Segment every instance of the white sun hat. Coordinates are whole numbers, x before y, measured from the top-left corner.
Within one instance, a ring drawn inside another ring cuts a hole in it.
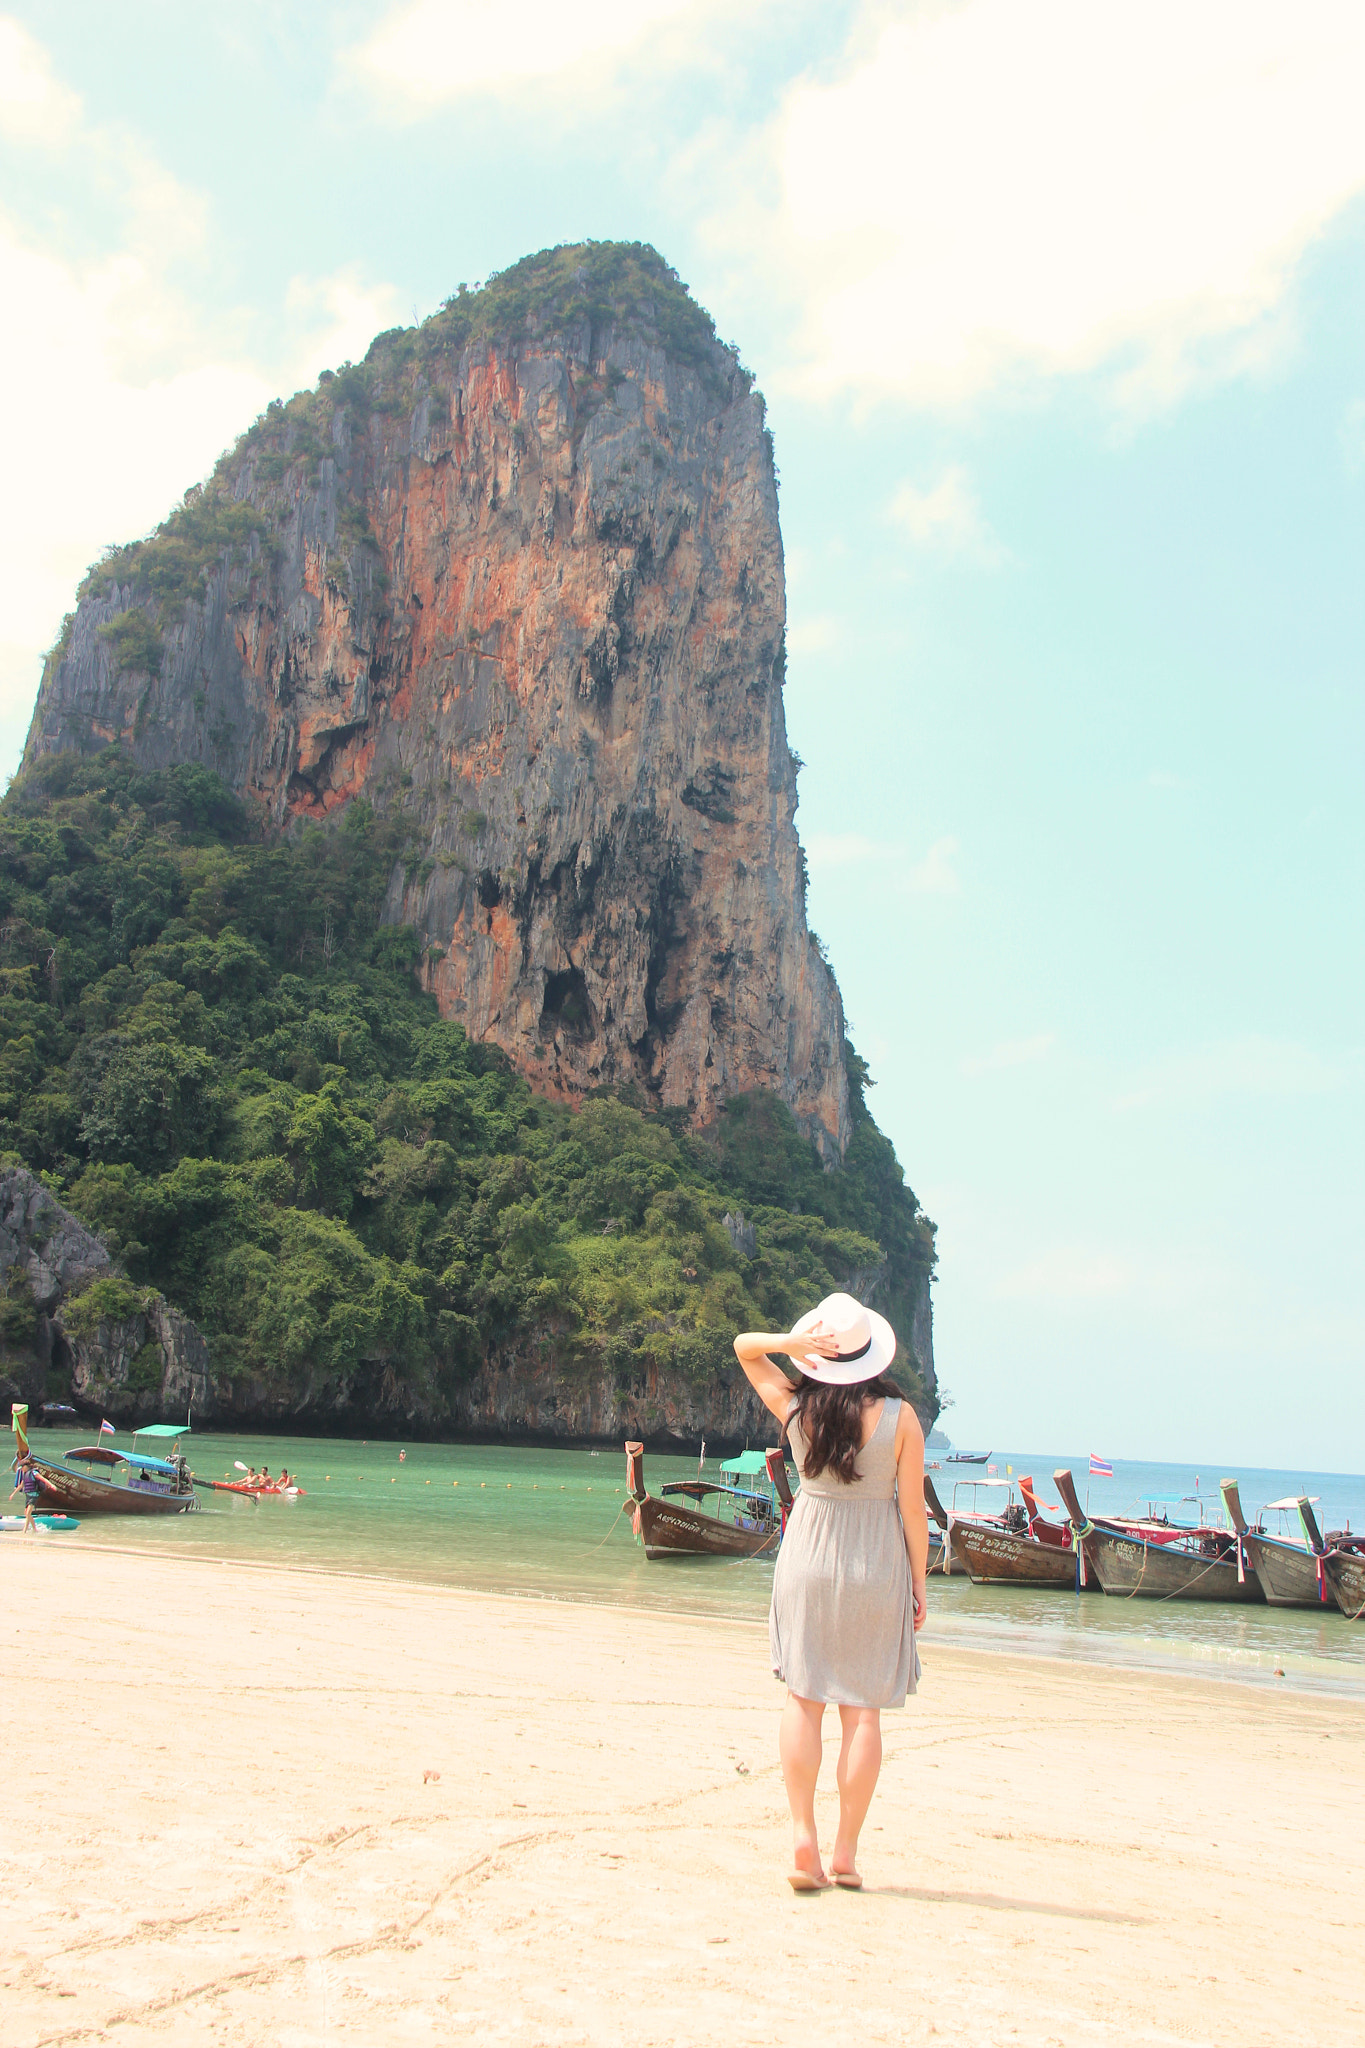
[[[846,1293],[838,1292],[827,1297],[792,1326],[792,1336],[804,1335],[820,1324],[822,1333],[836,1338],[840,1355],[830,1359],[815,1353],[791,1356],[791,1361],[804,1376],[823,1384],[850,1385],[873,1379],[889,1367],[896,1352],[896,1336],[888,1321]]]

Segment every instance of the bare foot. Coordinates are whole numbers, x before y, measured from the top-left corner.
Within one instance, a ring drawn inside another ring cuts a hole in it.
[[[850,1889],[861,1889],[863,1881],[856,1868],[854,1852],[844,1850],[837,1841],[831,1859],[831,1874],[834,1882],[843,1888]]]
[[[823,1890],[828,1887],[830,1881],[823,1870],[817,1842],[814,1838],[798,1838],[794,1844],[793,1866],[787,1880],[794,1890],[801,1891]]]

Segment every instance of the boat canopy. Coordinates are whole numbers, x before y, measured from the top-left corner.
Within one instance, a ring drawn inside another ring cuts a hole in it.
[[[1286,1496],[1285,1498],[1270,1502],[1266,1504],[1266,1511],[1275,1511],[1292,1512],[1298,1509],[1300,1496]],[[1307,1497],[1310,1505],[1318,1505],[1321,1497],[1317,1496]]]
[[[146,1455],[129,1452],[124,1455],[124,1462],[141,1470],[152,1472],[169,1477],[176,1477],[176,1466],[167,1461]]]
[[[734,1458],[723,1461],[720,1468],[723,1476],[733,1474],[738,1476],[761,1475],[766,1473],[766,1453],[755,1450],[748,1450]]]
[[[191,1433],[189,1422],[184,1425],[158,1424],[148,1425],[133,1431],[134,1440],[141,1437],[170,1440]]]

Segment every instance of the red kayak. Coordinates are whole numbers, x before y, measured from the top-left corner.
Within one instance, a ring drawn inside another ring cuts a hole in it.
[[[306,1490],[300,1486],[281,1487],[274,1483],[253,1486],[245,1481],[197,1481],[197,1483],[218,1491],[224,1491],[251,1498],[258,1501],[264,1496],[284,1497],[291,1498],[304,1494]]]

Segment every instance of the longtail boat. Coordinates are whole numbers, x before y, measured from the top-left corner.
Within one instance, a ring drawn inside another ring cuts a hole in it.
[[[1365,1540],[1346,1531],[1335,1532],[1324,1539],[1317,1523],[1310,1501],[1304,1496],[1297,1502],[1308,1545],[1316,1559],[1342,1613],[1351,1621],[1365,1620]]]
[[[782,1448],[748,1453],[723,1465],[719,1482],[698,1479],[667,1483],[657,1498],[648,1492],[643,1473],[644,1448],[640,1442],[626,1442],[628,1500],[624,1506],[650,1560],[672,1556],[718,1556],[734,1558],[776,1554],[793,1497]],[[711,1501],[712,1513],[682,1503]]]
[[[947,1575],[969,1575],[977,1582],[1009,1582],[1022,1584],[1072,1586],[1075,1581],[1075,1561],[1070,1549],[1070,1528],[1046,1524],[1038,1514],[1039,1533],[1033,1526],[1034,1512],[1016,1503],[1011,1481],[997,1478],[963,1479],[955,1483],[952,1508],[945,1508],[932,1479],[925,1473],[925,1505],[941,1536],[938,1549],[931,1548],[929,1569]],[[981,1489],[1004,1489],[1009,1501],[996,1513],[978,1508],[976,1502]],[[972,1506],[965,1508],[958,1506],[959,1492],[965,1487],[970,1489]],[[1035,1548],[1048,1543],[1059,1555],[1038,1559]],[[1070,1561],[1059,1568],[1063,1556]]]
[[[1054,1480],[1071,1516],[1087,1576],[1093,1570],[1106,1594],[1115,1597],[1263,1603],[1265,1597],[1254,1569],[1249,1571],[1239,1535],[1208,1526],[1186,1527],[1156,1521],[1091,1519],[1080,1505],[1071,1471],[1063,1466],[1054,1473]]]
[[[1320,1561],[1306,1542],[1266,1533],[1259,1517],[1255,1528],[1248,1524],[1242,1505],[1238,1481],[1226,1478],[1219,1486],[1228,1516],[1258,1577],[1267,1603],[1279,1606],[1314,1607],[1335,1605],[1334,1595]],[[1291,1497],[1268,1504],[1264,1512],[1300,1512],[1304,1505],[1312,1506],[1306,1497]]]
[[[1031,1476],[1019,1479],[1022,1507],[1011,1500],[997,1521],[953,1519],[951,1537],[954,1549],[974,1583],[1011,1584],[1023,1587],[1080,1590],[1078,1560],[1071,1525],[1049,1522],[1034,1492]]]
[[[35,1454],[15,1427],[21,1455],[30,1460],[37,1479],[43,1507],[50,1512],[111,1513],[141,1515],[177,1514],[196,1511],[200,1506],[188,1464],[176,1447],[167,1459],[132,1450],[126,1452],[100,1443],[76,1447],[60,1461]],[[153,1425],[134,1434],[134,1445],[138,1436],[168,1439],[173,1444],[190,1431],[187,1425]],[[72,1469],[81,1465],[99,1470]]]
[[[956,1554],[951,1541],[952,1519],[943,1505],[932,1480],[926,1471],[924,1482],[925,1502],[932,1526],[928,1569],[947,1575],[966,1575],[966,1566]]]

